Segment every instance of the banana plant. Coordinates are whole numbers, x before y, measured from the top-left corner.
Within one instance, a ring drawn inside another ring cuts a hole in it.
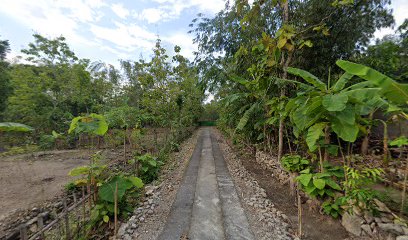
[[[357,138],[360,131],[364,131],[364,127],[359,122],[362,115],[366,115],[375,109],[387,103],[381,98],[379,93],[381,89],[373,86],[372,82],[360,82],[350,86],[346,87],[347,83],[355,76],[353,74],[346,72],[331,86],[329,78],[328,85],[309,72],[300,69],[288,67],[287,71],[291,74],[303,79],[306,83],[290,80],[282,80],[297,84],[301,90],[296,97],[290,100],[285,107],[293,124],[294,133],[297,138],[303,133],[306,137],[306,142],[309,149],[312,152],[319,150],[320,159],[322,162],[320,141],[323,136],[326,138],[325,147],[329,146],[329,136],[330,132],[334,132],[338,137],[347,142],[354,142]]]
[[[31,127],[27,125],[19,123],[9,122],[1,122],[0,125],[0,132],[30,132],[35,130]]]

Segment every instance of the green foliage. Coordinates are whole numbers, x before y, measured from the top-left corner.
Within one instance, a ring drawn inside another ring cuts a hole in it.
[[[142,120],[143,120],[143,116],[141,115],[140,111],[133,107],[127,106],[119,106],[121,107],[113,108],[105,114],[107,122],[111,128],[129,128],[139,126]]]
[[[399,137],[393,140],[388,144],[391,146],[395,146],[399,147],[408,146],[408,138],[404,136],[400,136],[402,137]]]
[[[86,133],[89,134],[98,135],[102,136],[106,133],[108,129],[108,125],[106,121],[104,116],[93,113],[90,114],[82,117],[83,116],[76,117],[72,119],[69,130],[68,131],[69,134],[73,132],[76,134]]]
[[[127,190],[129,190],[133,188],[142,188],[143,184],[142,180],[136,177],[126,177],[119,175],[117,175],[108,181],[102,184],[99,189],[99,195],[100,199],[111,203],[114,203],[116,189],[117,191],[117,198],[119,202],[121,201]]]
[[[389,77],[373,69],[360,64],[358,64],[342,60],[337,60],[336,64],[345,71],[349,73],[357,76],[372,83],[373,85],[381,88],[381,94],[385,96],[389,100],[398,104],[407,104],[408,100],[408,84],[399,83],[395,81]]]
[[[116,175],[101,184],[98,192],[99,198],[95,206],[91,211],[91,226],[99,224],[108,223],[114,219],[114,212],[115,194],[117,194],[116,197],[118,205],[117,211],[119,216],[127,216],[133,209],[129,202],[127,201],[126,196],[134,193],[144,185],[141,179],[131,176]]]
[[[321,207],[323,211],[326,215],[332,216],[334,218],[338,218],[343,213],[342,204],[342,199],[340,198],[338,198],[333,201],[334,200],[328,200],[324,202],[323,203]]]
[[[335,197],[334,196],[335,191],[342,191],[341,187],[337,184],[335,180],[333,179],[334,175],[328,172],[320,173],[314,173],[310,171],[310,168],[300,171],[300,175],[296,179],[301,185],[302,189],[308,194],[313,197],[318,197],[318,196],[323,198],[327,196]]]
[[[160,167],[163,163],[162,162],[158,160],[158,158],[153,156],[149,154],[143,154],[145,155],[135,157],[132,161],[136,161],[136,162],[140,163],[140,166],[138,174],[145,183],[149,183],[156,179],[157,179],[159,173]]]
[[[27,125],[19,123],[7,122],[4,122],[0,123],[0,132],[30,132],[35,130],[31,127]]]
[[[382,178],[383,173],[384,175],[384,170],[380,168],[364,168],[360,170],[355,168],[350,167],[346,167],[345,170],[347,176],[347,180],[344,184],[346,188],[352,189],[359,188],[363,187],[369,183],[380,181]]]
[[[281,162],[284,169],[291,172],[299,172],[307,168],[310,164],[309,160],[305,159],[298,155],[287,155],[283,157],[282,156]]]
[[[376,210],[376,207],[374,203],[374,199],[376,195],[374,191],[372,189],[366,188],[354,188],[347,192],[348,193],[344,196],[339,198],[339,200],[344,208],[349,211],[351,212],[352,211],[352,207],[355,206],[361,209],[366,210],[373,212],[377,211]]]

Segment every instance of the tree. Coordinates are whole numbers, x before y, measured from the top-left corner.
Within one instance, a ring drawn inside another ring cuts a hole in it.
[[[3,117],[4,112],[6,109],[8,96],[10,95],[12,90],[10,84],[9,64],[5,61],[6,55],[10,50],[9,43],[7,40],[0,40],[0,121],[2,120],[4,116]]]
[[[403,28],[408,25],[408,20],[406,20],[404,25],[403,23],[399,28],[394,35],[388,35],[384,37],[381,40],[377,39],[375,44],[367,47],[365,51],[355,57],[356,61],[373,68],[385,74],[398,81],[408,83],[408,45],[407,30]]]

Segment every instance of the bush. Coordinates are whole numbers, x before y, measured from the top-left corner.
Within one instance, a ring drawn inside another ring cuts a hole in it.
[[[157,179],[159,173],[160,167],[163,163],[162,162],[158,160],[158,158],[153,156],[149,154],[144,154],[144,155],[136,157],[132,160],[140,163],[140,169],[139,167],[138,175],[140,176],[144,183],[149,183]]]

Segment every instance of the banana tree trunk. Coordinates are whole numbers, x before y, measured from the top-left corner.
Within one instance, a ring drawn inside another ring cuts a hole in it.
[[[370,124],[367,129],[367,133],[362,142],[361,149],[361,153],[362,155],[366,155],[368,154],[369,140],[370,140],[371,128],[372,127],[371,124]],[[370,113],[369,118],[370,122],[372,121],[373,117],[373,113],[374,112]]]

